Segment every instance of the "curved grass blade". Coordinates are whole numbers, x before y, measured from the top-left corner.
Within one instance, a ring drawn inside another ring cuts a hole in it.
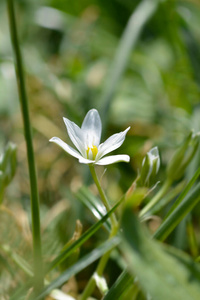
[[[170,214],[174,211],[186,196],[187,195],[194,184],[196,180],[197,180],[200,175],[200,167],[199,167],[192,178],[186,186],[185,188],[178,198],[165,217],[164,220],[166,220]]]
[[[172,211],[160,226],[156,232],[154,233],[153,237],[162,241],[167,238],[167,237],[180,222],[194,207],[200,200],[200,183],[198,183],[198,184],[193,190],[193,191],[186,195],[184,199],[182,201],[182,196],[181,198],[182,202],[179,202],[180,200],[178,199],[178,207],[176,203],[174,205],[174,210],[172,206]],[[183,191],[184,195],[186,194]]]
[[[92,213],[99,221],[106,213],[106,210],[104,206],[98,197],[96,197],[91,193],[89,189],[84,186],[79,189],[79,190],[76,194],[76,196]],[[109,233],[111,228],[110,223],[108,220],[104,225],[106,229],[107,229]]]
[[[70,246],[56,257],[50,264],[47,268],[46,272],[44,273],[47,273],[58,265],[64,260],[78,248],[94,234],[106,221],[110,216],[123,201],[124,199],[124,197],[122,197],[122,198],[106,215],[102,217],[102,219],[92,226],[77,240]]]
[[[10,298],[8,299],[10,300],[22,300],[26,299],[26,296],[28,291],[33,285],[33,280],[32,278],[28,280],[24,285],[19,287],[15,290],[13,296],[12,294]]]
[[[98,259],[104,254],[109,251],[120,243],[120,239],[119,237],[115,237],[107,241],[85,256],[83,257],[76,263],[64,272],[56,279],[50,283],[50,285],[43,289],[41,293],[36,297],[34,297],[34,300],[39,300],[41,299],[50,293],[53,289],[57,288],[63,284],[73,276],[78,273]]]
[[[184,300],[189,300],[191,299],[196,300],[200,299],[199,268],[195,262],[193,261],[194,268],[191,268],[191,264],[187,264],[187,259],[181,260],[179,255],[179,259],[171,254],[166,253],[167,245],[164,250],[163,247],[158,241],[154,240],[147,234],[138,221],[136,217],[130,209],[127,207],[122,217],[123,239],[121,244],[123,253],[128,263],[130,270],[133,275],[137,276],[139,284],[145,293],[149,294],[154,300],[175,300],[179,299]]]
[[[102,116],[103,114],[105,120],[108,113],[111,101],[113,97],[114,93],[123,74],[126,68],[131,52],[136,45],[143,28],[147,22],[155,12],[159,2],[159,0],[143,0],[132,14],[125,29],[114,57],[110,71],[105,82],[105,87],[99,103],[103,103]]]
[[[12,277],[16,276],[15,275],[15,273],[13,269],[7,260],[0,254],[0,263],[2,267],[3,265],[5,269],[6,268],[8,270]]]
[[[130,275],[126,270],[122,272],[116,281],[110,289],[103,299],[104,300],[108,300],[119,299],[117,300],[124,299],[122,298],[124,294],[133,284],[133,277],[134,276]]]
[[[7,245],[3,245],[1,246],[0,246],[3,251],[8,255],[13,262],[15,262],[16,265],[28,275],[31,277],[35,276],[34,275],[31,267],[27,261],[26,261],[20,256],[15,252]]]

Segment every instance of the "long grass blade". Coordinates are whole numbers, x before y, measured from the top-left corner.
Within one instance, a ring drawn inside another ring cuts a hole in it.
[[[50,285],[43,289],[42,293],[33,299],[35,300],[39,300],[46,296],[47,295],[54,289],[62,285],[63,284],[73,276],[79,272],[98,259],[105,253],[107,252],[118,245],[119,245],[120,241],[120,237],[115,237],[108,241],[107,241],[100,246],[98,247],[88,254],[80,259],[80,260],[67,270],[61,274],[58,278],[51,282]]]
[[[176,206],[174,210],[172,210],[172,211],[160,226],[153,236],[153,237],[163,241],[173,230],[181,221],[194,207],[200,200],[200,183],[198,183],[198,185],[194,188],[192,192],[186,195],[186,196],[178,206],[174,205]]]
[[[132,14],[130,18],[122,36],[111,66],[110,71],[105,82],[105,87],[101,98],[99,103],[103,103],[102,114],[105,120],[108,113],[111,101],[113,97],[115,91],[128,63],[129,58],[132,51],[136,45],[140,35],[146,23],[151,17],[155,12],[159,2],[159,0],[143,0]]]
[[[92,226],[77,240],[70,246],[56,257],[50,264],[47,268],[46,273],[47,273],[58,265],[64,260],[78,248],[94,234],[106,221],[110,216],[122,202],[124,200],[123,196],[122,198],[106,215],[102,217],[102,219]]]
[[[122,272],[116,281],[110,289],[103,299],[104,300],[122,299],[123,295],[133,284],[133,277],[134,276],[130,275],[126,270]]]
[[[200,289],[199,282],[200,270],[198,264],[196,264],[189,257],[185,258],[186,255],[177,255],[175,252],[174,255],[167,253],[167,246],[163,247],[158,241],[152,239],[142,227],[137,218],[133,213],[130,208],[126,208],[122,218],[122,223],[124,242],[122,246],[123,253],[128,263],[129,269],[133,275],[137,276],[138,283],[146,294],[149,293],[153,299],[172,300],[180,299],[185,300],[191,299],[198,300],[200,297]]]
[[[20,49],[15,15],[15,11],[13,3],[13,0],[7,0],[7,4],[9,20],[10,24],[10,31],[13,48],[16,64],[15,63],[17,82],[18,80],[18,88],[22,114],[24,126],[24,132],[26,143],[28,164],[29,170],[30,185],[31,195],[31,207],[32,219],[33,241],[34,270],[35,286],[35,290],[40,290],[43,286],[43,281],[44,281],[42,269],[43,262],[42,258],[41,239],[40,226],[39,199],[37,180],[35,162],[34,151],[33,147],[31,125],[30,120],[28,103],[28,99],[26,91],[25,78],[23,67],[21,51]]]

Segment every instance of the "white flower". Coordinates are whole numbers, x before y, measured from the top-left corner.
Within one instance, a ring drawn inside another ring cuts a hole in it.
[[[98,111],[95,109],[91,109],[86,115],[83,121],[81,128],[71,121],[63,117],[67,130],[68,134],[71,140],[77,149],[77,151],[57,137],[50,138],[50,141],[56,143],[68,153],[73,156],[79,159],[80,163],[88,164],[107,165],[120,161],[129,162],[130,158],[128,155],[116,155],[108,156],[103,158],[105,155],[121,146],[125,139],[126,134],[130,128],[130,126],[122,132],[113,135],[107,139],[104,143],[100,144],[100,142],[102,127],[101,120]]]

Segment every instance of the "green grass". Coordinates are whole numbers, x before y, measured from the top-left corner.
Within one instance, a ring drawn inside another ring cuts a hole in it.
[[[62,290],[75,299],[110,299],[131,300],[149,299],[149,294],[154,300],[182,299],[187,300],[200,298],[199,282],[200,278],[199,261],[200,230],[199,179],[200,152],[199,141],[200,122],[199,117],[200,19],[200,4],[196,1],[172,1],[142,0],[134,1],[97,1],[87,0],[74,2],[66,1],[24,1],[4,0],[0,4],[0,194],[0,298],[7,300],[34,299],[46,299],[54,289]],[[92,168],[82,164],[48,141],[55,135],[70,144],[62,117],[66,117],[80,126],[85,115],[92,108],[98,109],[103,124],[102,141],[113,134],[131,126],[123,145],[112,154],[129,154],[131,163],[120,163]],[[161,162],[157,175],[150,159],[143,165],[144,155],[157,145]]]

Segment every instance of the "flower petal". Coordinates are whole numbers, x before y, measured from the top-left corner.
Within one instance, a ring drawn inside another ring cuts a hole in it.
[[[115,134],[109,137],[105,142],[100,145],[98,149],[98,153],[96,157],[96,160],[98,160],[103,156],[112,151],[120,147],[124,141],[125,139],[126,134],[130,128],[129,126],[127,129],[122,132]]]
[[[90,163],[94,164],[96,162],[93,160],[87,159],[83,157],[80,157],[79,160],[80,163],[87,164],[92,164]]]
[[[73,122],[66,118],[63,118],[65,124],[67,129],[68,134],[70,138],[73,143],[83,156],[86,156],[86,150],[84,144],[84,136],[80,128]]]
[[[107,165],[112,164],[114,163],[123,161],[124,162],[128,162],[130,161],[130,157],[127,155],[115,155],[111,156],[108,156],[101,159],[94,164],[101,165]]]
[[[98,111],[95,109],[91,109],[86,115],[83,121],[81,128],[85,136],[85,142],[88,147],[96,146],[98,147],[100,142],[102,127],[101,120]]]
[[[59,138],[58,137],[54,137],[52,138],[48,141],[53,142],[55,143],[62,148],[68,153],[73,156],[79,159],[82,158],[81,154],[77,151],[64,142]]]

